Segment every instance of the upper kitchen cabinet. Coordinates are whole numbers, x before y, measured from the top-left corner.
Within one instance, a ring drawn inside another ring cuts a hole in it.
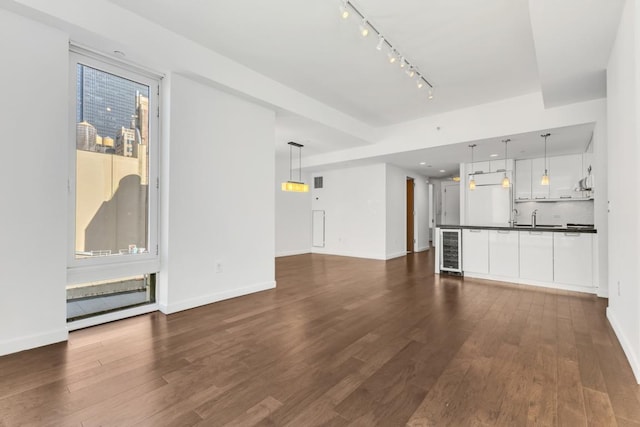
[[[532,178],[532,169],[531,171],[532,164],[531,159],[527,159],[523,160],[516,160],[515,165],[515,200],[531,200]]]
[[[577,200],[589,197],[590,193],[585,191],[576,191],[580,180],[587,176],[587,169],[591,162],[591,156],[577,154],[561,156],[546,158],[546,167],[544,158],[517,160],[515,164],[515,192],[514,197],[515,201]],[[547,168],[549,179],[549,185],[541,185],[541,179]]]
[[[549,175],[550,179],[549,192],[551,199],[570,199],[583,198],[583,194],[579,191],[575,191],[579,181],[582,177],[582,155],[570,155],[554,157],[549,158]]]
[[[545,165],[545,158],[537,158],[531,160],[531,168],[532,174],[531,181],[532,195],[531,200],[544,200],[550,198],[550,185],[542,185],[541,182],[542,177],[548,168]],[[551,173],[549,173],[550,182],[553,178]],[[549,162],[550,158],[546,160]]]

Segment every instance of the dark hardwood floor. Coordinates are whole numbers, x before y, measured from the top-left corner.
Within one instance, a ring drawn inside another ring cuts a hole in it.
[[[438,426],[549,425],[640,426],[640,389],[605,317],[606,301],[594,296],[446,276],[434,277],[432,254],[420,253],[386,262],[319,255],[294,256],[276,260],[278,289],[268,291],[166,316],[156,313],[70,333],[70,341],[0,358],[0,426],[75,426],[119,425],[172,426],[315,426]]]

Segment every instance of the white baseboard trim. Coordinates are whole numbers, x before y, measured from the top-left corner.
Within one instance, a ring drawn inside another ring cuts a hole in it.
[[[504,282],[514,284],[518,284],[534,286],[560,290],[592,294],[596,294],[597,288],[593,287],[584,287],[566,284],[525,279],[514,277],[509,277],[497,276],[489,274],[464,272],[465,277]]]
[[[405,256],[407,255],[407,251],[401,251],[403,252],[399,252],[387,255],[385,259],[386,260],[388,260]]]
[[[68,332],[65,326],[65,328],[50,331],[43,333],[26,336],[13,339],[0,341],[0,356],[14,353],[61,342],[68,340]]]
[[[169,304],[159,304],[159,310],[165,314],[170,314],[197,307],[225,300],[275,288],[277,283],[274,281],[269,281],[267,282],[259,283],[239,288],[227,290],[194,298],[184,300]]]
[[[621,327],[613,310],[609,306],[606,311],[606,315],[621,345],[633,372],[637,383],[640,384],[640,365],[638,361],[638,358],[628,340]]]
[[[342,256],[356,258],[372,259],[377,260],[383,260],[383,261],[388,259],[386,255],[369,254],[365,253],[344,251],[328,251],[318,248],[313,248],[312,253],[316,253],[320,254],[329,255]],[[406,255],[406,252],[403,252],[402,255]]]
[[[299,255],[307,254],[311,253],[311,249],[306,249],[308,250],[290,251],[285,251],[277,252],[275,255],[276,259],[278,257],[283,257]]]

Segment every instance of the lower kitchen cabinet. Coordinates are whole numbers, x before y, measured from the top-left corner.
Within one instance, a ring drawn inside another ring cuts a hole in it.
[[[519,276],[522,279],[546,282],[552,283],[554,279],[554,260],[553,243],[554,245],[553,233],[549,232],[529,231],[520,231],[519,242],[519,255],[520,259],[519,264],[520,267]]]
[[[554,282],[564,284],[589,288],[593,288],[593,235],[588,233],[556,232],[553,236],[554,268]]]
[[[489,273],[489,241],[488,230],[472,229],[464,229],[462,241],[463,249],[463,272],[487,274]]]
[[[517,278],[519,274],[519,231],[513,230],[489,230],[489,273],[492,275],[508,278],[508,277]]]

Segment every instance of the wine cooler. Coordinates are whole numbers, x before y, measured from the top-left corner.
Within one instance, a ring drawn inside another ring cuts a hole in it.
[[[440,271],[462,274],[461,249],[462,248],[461,241],[461,229],[440,229]]]

